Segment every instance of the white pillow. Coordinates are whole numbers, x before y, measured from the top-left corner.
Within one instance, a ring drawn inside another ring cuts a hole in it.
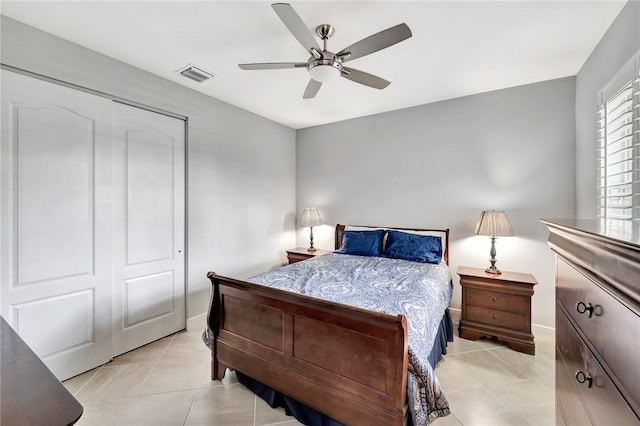
[[[359,226],[345,225],[344,231],[366,231],[381,230],[385,230],[388,228],[378,227],[369,227]]]

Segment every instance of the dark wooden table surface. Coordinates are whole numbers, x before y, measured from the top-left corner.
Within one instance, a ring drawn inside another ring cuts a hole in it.
[[[53,426],[74,424],[83,413],[83,407],[6,322],[4,318],[0,318],[0,339],[1,343],[0,362],[0,373],[1,377],[0,390],[0,425],[23,426],[49,425]]]

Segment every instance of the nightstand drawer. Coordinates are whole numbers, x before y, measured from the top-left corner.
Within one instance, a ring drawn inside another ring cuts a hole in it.
[[[473,288],[468,288],[466,291],[466,300],[469,305],[474,305],[495,309],[519,313],[524,312],[527,307],[528,298],[498,292],[478,290]]]
[[[295,263],[301,261],[308,259],[313,256],[311,256],[302,254],[292,253],[288,253],[287,257],[288,257],[289,264]]]
[[[297,262],[302,261],[321,255],[325,254],[330,253],[330,251],[318,249],[314,251],[310,251],[309,252],[307,248],[300,247],[292,249],[286,250],[288,261],[290,265]]]
[[[529,324],[525,315],[508,312],[470,305],[466,305],[466,319],[469,321],[474,321],[499,327],[518,331],[529,332]]]

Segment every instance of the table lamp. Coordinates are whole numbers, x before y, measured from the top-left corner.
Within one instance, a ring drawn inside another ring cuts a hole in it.
[[[501,271],[495,266],[496,260],[496,254],[495,243],[496,237],[503,236],[515,236],[507,215],[505,211],[498,211],[492,210],[490,211],[483,211],[475,228],[474,234],[479,235],[491,236],[490,263],[492,264],[485,271],[492,274],[501,274]]]
[[[310,227],[310,246],[306,251],[312,252],[317,251],[313,244],[313,227],[316,226],[322,225],[323,223],[317,208],[304,208],[301,217],[300,221],[300,225],[304,227]]]

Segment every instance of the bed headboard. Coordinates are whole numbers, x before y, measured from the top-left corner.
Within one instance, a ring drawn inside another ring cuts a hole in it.
[[[423,231],[440,232],[444,234],[444,249],[443,258],[445,263],[449,264],[449,229],[427,229],[407,228],[391,227],[373,226],[369,226],[351,225],[361,228],[377,228],[390,229],[402,231],[402,230],[413,231]],[[337,249],[341,246],[342,242],[342,233],[345,229],[345,225],[341,224],[337,224],[335,231],[335,249]]]

